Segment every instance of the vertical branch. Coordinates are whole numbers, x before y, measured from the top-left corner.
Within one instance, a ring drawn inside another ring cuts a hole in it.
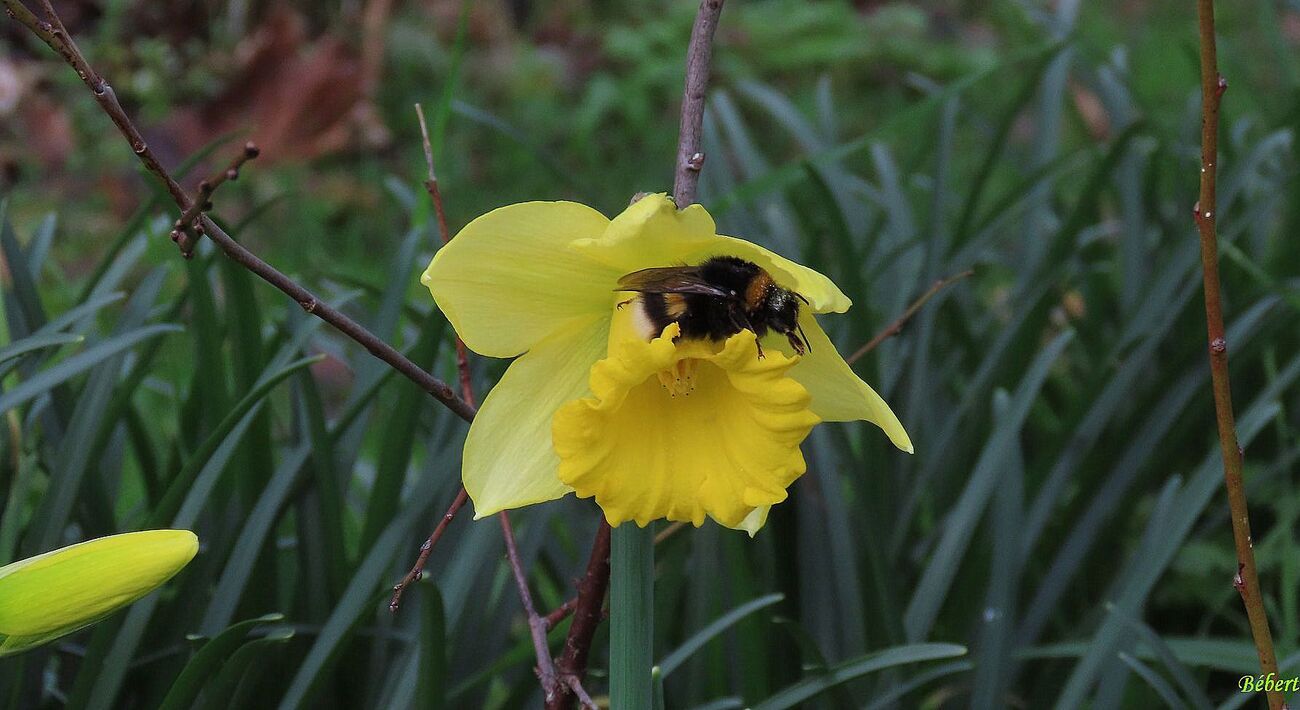
[[[452,503],[434,530],[422,545],[415,563],[401,581],[394,586],[389,608],[394,613],[398,610],[403,593],[408,586],[422,578],[424,568],[433,548],[447,527],[469,498],[463,484]],[[421,131],[423,150],[426,160],[428,177],[424,183],[433,205],[438,225],[441,243],[445,245],[450,239],[443,202],[438,186],[427,125],[421,104],[417,103],[415,107]],[[456,335],[457,360],[462,399],[469,407],[476,407],[476,400],[472,386],[467,353],[463,340]]]
[[[700,150],[703,113],[710,73],[713,42],[724,0],[702,0],[693,28],[688,48],[681,118],[674,176],[673,196],[678,207],[683,208],[696,202],[697,185],[705,156]]]
[[[673,197],[679,209],[695,203],[699,173],[703,166],[704,156],[700,149],[703,114],[710,72],[713,42],[724,0],[701,0],[688,47],[678,146],[674,170]],[[574,621],[570,628],[563,655],[557,664],[557,669],[565,683],[571,685],[584,706],[590,705],[589,699],[583,698],[578,685],[585,670],[587,657],[595,630],[601,618],[601,607],[611,580],[610,561],[611,529],[602,518],[585,576],[579,584],[578,598],[574,606]],[[646,539],[646,544],[635,546],[649,566],[649,577],[642,573],[637,581],[638,588],[650,598],[645,605],[653,605],[653,540],[646,531],[638,530]],[[546,704],[547,710],[561,710],[568,707],[572,698],[561,684],[561,691],[555,702]],[[644,671],[649,678],[650,641],[646,639]],[[617,583],[624,588],[634,580],[624,579]],[[611,638],[611,648],[616,640]]]
[[[1220,104],[1228,82],[1218,73],[1213,0],[1198,0],[1202,102],[1202,151],[1199,199],[1194,208],[1195,221],[1199,230],[1213,395],[1238,567],[1233,583],[1244,603],[1264,678],[1276,677],[1278,667],[1257,573],[1242,474],[1243,453],[1238,442],[1231,398],[1226,337],[1222,309],[1216,232],[1217,212],[1216,200],[1217,152]],[[1279,691],[1266,692],[1270,710],[1278,710],[1284,706],[1284,697]]]
[[[602,610],[610,579],[610,559],[611,529],[602,516],[596,535],[585,574],[578,584],[578,595],[572,610],[574,618],[569,630],[561,657],[556,664],[557,671],[567,684],[567,688],[577,693],[577,684],[585,673],[590,649],[595,632],[603,616]],[[547,710],[562,710],[569,707],[571,698],[563,691],[555,703],[546,705]],[[588,701],[579,695],[579,700],[589,706]]]
[[[498,514],[507,553],[507,557],[527,619],[537,661],[537,672],[543,692],[544,701],[548,705],[571,692],[590,705],[590,701],[576,676],[568,676],[561,682],[547,642],[547,633],[553,624],[549,617],[542,617],[538,613],[528,587],[527,576],[521,561],[511,522],[507,512],[503,511]],[[434,209],[441,243],[445,246],[451,238],[442,197],[438,185],[431,142],[422,106],[417,103],[415,108],[419,121],[428,176],[424,183]],[[434,532],[422,547],[416,564],[400,584],[395,587],[390,609],[395,610],[403,589],[412,581],[419,578],[433,544],[468,497],[463,484],[456,499]],[[457,360],[462,399],[471,406],[476,406],[476,397],[473,389],[467,348],[458,334],[456,340]]]
[[[498,514],[507,550],[507,555],[520,598],[529,622],[530,632],[537,660],[537,671],[542,687],[545,702],[550,704],[560,691],[556,672],[546,639],[546,622],[537,612],[530,593],[510,521],[506,511]]]
[[[421,106],[418,102],[415,107],[419,121],[427,167],[428,176],[424,184],[434,207],[441,243],[445,246],[451,238],[434,165],[433,153],[426,120]],[[476,406],[476,400],[472,388],[472,381],[466,346],[461,338],[457,334],[456,345],[458,370],[462,392],[462,399],[472,406]]]

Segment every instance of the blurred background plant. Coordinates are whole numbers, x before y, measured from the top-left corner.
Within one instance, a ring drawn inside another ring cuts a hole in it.
[[[729,4],[717,38],[700,195],[725,231],[759,241],[830,274],[856,302],[833,336],[843,353],[857,350],[937,280],[973,267],[977,273],[935,296],[903,330],[854,364],[905,419],[918,454],[901,456],[868,424],[821,427],[804,447],[810,469],[756,540],[710,526],[676,531],[658,544],[657,629],[665,707],[1241,707],[1236,678],[1258,669],[1238,595],[1209,395],[1194,222],[1199,125],[1195,22],[1190,6],[1130,2],[755,2]],[[185,263],[165,237],[175,217],[71,72],[14,23],[3,24],[0,67],[3,293],[0,563],[111,532],[163,526],[194,528],[205,544],[168,588],[88,631],[0,664],[0,702],[11,707],[535,707],[539,701],[532,652],[495,523],[457,519],[396,616],[387,611],[387,593],[456,491],[464,423],[205,244]],[[578,199],[614,215],[634,192],[669,186],[684,49],[696,3],[528,2],[286,3],[71,0],[54,4],[168,165],[189,164],[188,186],[253,137],[264,156],[218,194],[217,214],[235,237],[313,287],[447,381],[455,381],[453,336],[414,277],[436,244],[413,102],[429,107],[439,174],[453,229],[494,206],[530,199]],[[1225,101],[1219,204],[1232,366],[1260,570],[1284,675],[1300,673],[1300,565],[1296,479],[1300,252],[1287,240],[1300,226],[1294,162],[1300,6],[1271,2],[1220,5],[1220,66],[1233,86]],[[538,606],[553,610],[570,596],[597,519],[592,504],[566,499],[513,517]],[[965,644],[967,657],[920,661],[905,646],[926,640]],[[474,359],[478,390],[486,393],[505,363]],[[588,690],[603,690],[604,635],[598,633]]]

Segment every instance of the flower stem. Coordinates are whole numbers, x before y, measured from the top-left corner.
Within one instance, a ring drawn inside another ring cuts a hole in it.
[[[652,701],[653,603],[654,555],[653,534],[651,528],[641,528],[629,522],[612,529],[611,561],[611,592],[610,707],[622,710],[650,710]]]

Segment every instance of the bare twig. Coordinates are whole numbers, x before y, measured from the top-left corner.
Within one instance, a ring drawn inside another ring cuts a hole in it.
[[[696,202],[696,192],[699,176],[705,157],[701,150],[701,136],[704,105],[709,80],[713,42],[724,0],[702,0],[694,24],[688,48],[679,137],[675,166],[673,193],[677,207],[683,208]]]
[[[42,5],[47,17],[46,21],[37,19],[20,0],[2,0],[7,14],[25,26],[63,58],[77,73],[104,111],[117,127],[146,168],[161,181],[182,211],[189,207],[190,201],[184,190],[156,158],[141,135],[122,108],[113,89],[87,62],[48,1],[43,0]]]
[[[575,695],[584,710],[600,710],[599,707],[585,690],[578,678],[574,676],[566,676],[564,679],[565,684]]]
[[[955,282],[973,275],[975,270],[967,270],[933,283],[930,288],[912,303],[902,314],[846,359],[847,363],[851,364],[872,351],[884,341],[900,333],[906,324],[928,301],[944,289]]]
[[[1242,474],[1243,453],[1238,442],[1231,398],[1226,337],[1222,310],[1216,230],[1217,212],[1216,202],[1217,152],[1220,104],[1228,82],[1218,73],[1213,0],[1198,0],[1202,102],[1202,149],[1199,199],[1194,208],[1195,221],[1199,231],[1213,396],[1238,567],[1233,582],[1243,600],[1264,678],[1277,678],[1278,665],[1257,573]],[[1286,700],[1279,690],[1267,690],[1267,700],[1271,710],[1283,708]]]
[[[199,215],[212,209],[211,197],[219,187],[227,181],[236,180],[244,163],[257,157],[261,152],[253,142],[247,142],[242,150],[225,169],[200,182],[198,198],[186,209],[175,223],[171,234],[173,241],[180,242],[184,234],[195,228],[195,221]]]
[[[397,612],[401,597],[407,585],[419,580],[433,545],[469,497],[463,484],[454,502],[420,550],[415,564],[405,577],[396,585],[390,603],[390,611]],[[437,184],[432,151],[422,106],[418,102],[415,106],[421,130],[423,147],[429,177],[424,183],[432,201],[440,232],[440,242],[445,245],[450,238],[444,207]],[[462,399],[471,406],[475,406],[475,397],[470,374],[467,351],[461,338],[457,335],[456,340],[458,370],[460,381]]]
[[[567,677],[562,685],[559,679],[546,637],[547,633],[559,620],[552,620],[552,614],[542,618],[538,613],[528,588],[527,575],[521,563],[515,538],[508,514],[504,510],[498,514],[502,528],[509,562],[527,618],[537,660],[537,669],[545,702],[550,703],[570,689],[581,697],[588,697],[578,678]],[[422,106],[417,103],[415,109],[419,120],[428,173],[425,186],[433,205],[442,244],[446,245],[451,239],[442,198],[438,186],[431,143]],[[463,399],[472,406],[476,400],[473,388],[467,349],[458,334],[456,341],[458,369]],[[398,599],[401,590],[395,590],[394,601]],[[460,497],[467,493],[462,485]]]
[[[294,299],[307,313],[317,316],[360,345],[373,355],[388,364],[435,398],[458,416],[467,421],[472,420],[476,413],[476,408],[456,395],[449,386],[420,367],[351,318],[321,300],[310,291],[268,264],[237,242],[207,217],[203,216],[199,220],[206,234],[232,259]]]
[[[553,629],[572,614],[577,605],[577,597],[568,600],[554,610],[543,617],[548,631]]]
[[[545,620],[538,615],[528,587],[527,578],[522,566],[512,528],[507,512],[502,511],[499,516],[507,551],[507,555],[521,600],[528,619],[532,639],[538,663],[537,672],[542,686],[545,702],[549,704],[561,694],[561,688],[546,638],[547,628]]]
[[[416,561],[412,568],[400,582],[394,586],[389,608],[391,612],[396,612],[399,608],[402,595],[408,586],[422,578],[424,568],[434,546],[442,536],[450,523],[468,500],[467,492],[462,485],[457,496],[429,537],[422,545]]]
[[[557,671],[565,680],[566,685],[554,701],[546,705],[546,710],[563,710],[569,707],[574,695],[566,691],[576,682],[580,682],[586,670],[590,648],[596,629],[603,617],[602,611],[610,577],[609,555],[610,551],[610,527],[602,516],[595,538],[585,574],[578,584],[578,596],[575,602],[573,617],[565,643],[563,652],[556,665]]]
[[[428,172],[428,177],[424,184],[433,204],[442,244],[447,244],[451,238],[434,165],[434,160],[426,120],[421,106],[418,102],[415,107],[421,129],[422,141]],[[476,401],[472,389],[472,381],[466,346],[461,338],[457,335],[456,342],[458,371],[462,390],[462,398],[473,406]]]
[[[477,409],[460,398],[444,383],[427,372],[349,317],[321,300],[313,293],[267,263],[237,242],[208,217],[200,215],[198,225],[227,256],[290,297],[309,313],[321,318],[419,386],[463,419],[471,421]],[[106,81],[98,75],[81,54],[48,3],[43,4],[54,21],[40,20],[19,0],[0,0],[9,15],[24,25],[61,56],[79,75],[103,110],[114,123],[146,168],[162,181],[183,215],[194,203],[187,193],[152,153]],[[194,241],[190,235],[183,235],[180,246],[183,254],[191,253]]]
[[[675,521],[656,534],[654,540],[654,544],[658,545],[671,537],[684,528],[688,524],[683,521]]]

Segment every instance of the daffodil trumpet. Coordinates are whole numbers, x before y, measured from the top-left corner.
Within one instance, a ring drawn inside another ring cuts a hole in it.
[[[745,240],[718,235],[712,217],[698,203],[681,210],[664,194],[645,196],[611,221],[591,208],[572,202],[531,202],[502,207],[474,220],[437,253],[421,279],[469,348],[485,356],[517,357],[480,407],[464,446],[463,480],[479,518],[503,510],[551,500],[571,492],[596,501],[611,525],[667,519],[701,525],[706,518],[753,533],[763,526],[770,506],[785,500],[787,488],[807,469],[799,445],[819,422],[865,420],[875,423],[900,450],[912,452],[910,437],[883,399],[848,367],[818,323],[816,314],[846,312],[851,301],[825,276]],[[721,267],[739,280],[728,282],[714,273]]]

